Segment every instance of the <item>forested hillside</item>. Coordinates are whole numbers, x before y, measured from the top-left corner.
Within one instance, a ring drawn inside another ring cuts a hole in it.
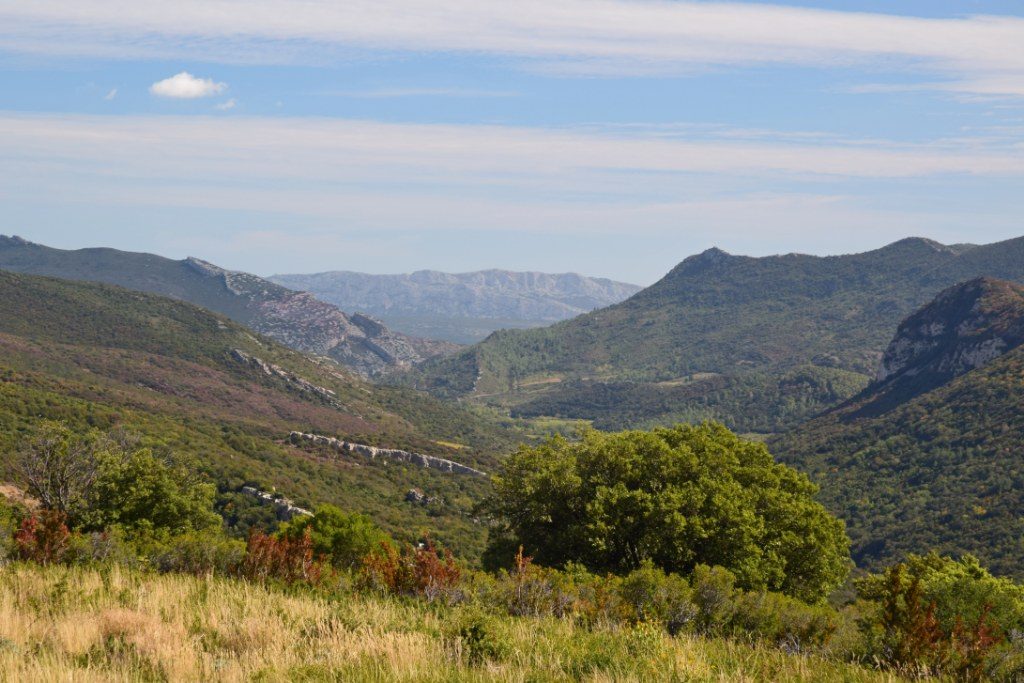
[[[430,362],[408,381],[442,395],[466,396],[511,407],[519,414],[594,419],[607,426],[624,426],[638,418],[651,423],[668,423],[685,416],[714,417],[741,431],[780,431],[856,394],[875,374],[885,346],[898,322],[943,288],[981,274],[1016,281],[1024,280],[1024,237],[997,244],[947,246],[922,239],[907,239],[868,253],[823,257],[794,254],[761,258],[735,256],[713,249],[685,260],[655,284],[622,303],[539,330],[497,332],[483,342],[456,355]],[[642,399],[609,405],[604,396],[625,391]],[[794,371],[802,372],[810,381],[791,381]]]
[[[459,476],[408,465],[375,462],[322,449],[302,449],[285,442],[292,430],[328,435],[359,443],[406,449],[459,461],[487,471],[495,467],[498,455],[511,449],[517,435],[493,419],[406,389],[376,387],[326,361],[319,362],[252,333],[229,320],[189,304],[115,287],[0,272],[0,480],[11,480],[10,459],[42,419],[60,420],[75,429],[123,427],[153,444],[196,459],[201,469],[219,486],[223,503],[247,508],[259,505],[236,494],[244,483],[281,494],[308,508],[326,502],[372,514],[379,524],[401,536],[415,536],[427,528],[470,557],[481,550],[484,531],[466,516],[487,483],[478,478]],[[428,506],[404,502],[405,494],[414,486],[436,501]]]
[[[847,404],[792,431],[769,444],[779,459],[808,473],[822,488],[821,499],[847,523],[855,562],[872,568],[926,548],[954,554],[973,553],[998,572],[1021,577],[1021,541],[1024,531],[1020,510],[1024,507],[1024,346],[1024,286],[981,278],[952,288],[905,321],[887,350],[880,379]]]

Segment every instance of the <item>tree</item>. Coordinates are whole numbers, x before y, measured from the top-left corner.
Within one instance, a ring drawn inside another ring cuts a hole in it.
[[[212,508],[215,486],[205,482],[185,463],[176,461],[170,453],[157,454],[151,449],[140,446],[138,439],[118,429],[107,434],[93,430],[79,434],[59,422],[43,422],[20,454],[18,468],[28,493],[38,499],[44,509],[60,513],[72,528],[99,530],[118,525],[130,530],[150,529],[175,533],[212,527],[220,522]]]
[[[22,479],[28,494],[37,499],[45,509],[57,511],[73,521],[83,511],[99,472],[100,459],[99,455],[105,446],[103,436],[94,430],[84,435],[75,434],[64,424],[52,421],[44,421],[19,453],[17,459],[16,470]]]
[[[596,571],[627,573],[648,561],[668,572],[688,574],[699,564],[723,566],[734,573],[741,588],[776,590],[810,602],[821,599],[842,582],[849,570],[848,540],[842,524],[813,499],[818,489],[803,475],[775,462],[764,444],[743,441],[719,424],[609,434],[588,430],[575,443],[557,436],[536,447],[523,447],[506,462],[484,507],[497,521],[490,540],[492,550],[519,544],[540,563],[556,566],[577,561]]]
[[[392,544],[391,538],[383,531],[377,527],[369,517],[358,513],[347,513],[332,505],[325,504],[317,507],[313,517],[302,517],[294,520],[281,529],[281,536],[293,540],[302,538],[304,534],[308,533],[313,545],[313,549],[316,555],[327,557],[336,568],[352,568],[358,565],[368,554],[381,548],[382,544]]]

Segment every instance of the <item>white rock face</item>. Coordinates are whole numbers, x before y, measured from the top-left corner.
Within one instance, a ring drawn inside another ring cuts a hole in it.
[[[296,506],[291,500],[263,491],[251,486],[243,486],[240,492],[255,498],[265,504],[273,505],[277,512],[278,516],[286,521],[298,516],[314,516],[312,512],[306,509]]]
[[[294,431],[289,434],[289,440],[296,445],[307,443],[331,448],[340,453],[354,453],[372,460],[379,457],[400,462],[404,462],[445,472],[483,477],[488,477],[487,473],[447,459],[395,449],[388,449],[353,443],[327,436]]]

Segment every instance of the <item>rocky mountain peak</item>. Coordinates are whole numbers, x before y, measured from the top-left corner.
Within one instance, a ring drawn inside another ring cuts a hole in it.
[[[1024,286],[984,276],[947,288],[931,302],[903,321],[884,354],[876,379],[876,385],[904,382],[926,390],[988,363],[1024,342]]]

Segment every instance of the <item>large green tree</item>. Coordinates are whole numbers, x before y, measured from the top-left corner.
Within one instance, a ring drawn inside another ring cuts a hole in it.
[[[494,557],[519,544],[540,563],[557,566],[577,561],[596,571],[629,572],[648,560],[667,571],[689,574],[697,564],[718,565],[731,570],[744,588],[776,590],[809,601],[820,600],[843,581],[849,570],[849,542],[842,524],[813,499],[818,489],[803,475],[774,461],[764,444],[744,441],[719,424],[609,433],[588,430],[575,442],[557,436],[536,447],[523,447],[506,462],[484,507],[495,519],[489,556]]]

